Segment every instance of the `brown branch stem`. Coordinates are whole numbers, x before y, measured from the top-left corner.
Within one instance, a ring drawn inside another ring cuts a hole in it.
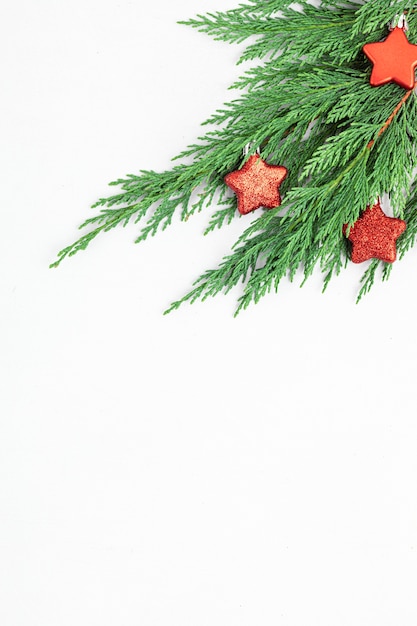
[[[368,144],[366,148],[370,150],[373,146],[376,140],[384,134],[391,124],[403,106],[407,101],[413,92],[417,84],[416,82],[411,90],[408,90],[404,96],[401,100],[397,105],[394,110],[379,131],[375,140],[371,140]]]

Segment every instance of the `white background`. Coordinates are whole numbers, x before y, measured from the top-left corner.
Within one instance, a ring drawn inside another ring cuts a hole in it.
[[[171,158],[201,133],[199,123],[231,96],[226,88],[243,69],[234,67],[240,50],[175,23],[198,13],[235,7],[235,0],[184,0],[147,3],[124,0],[24,0],[3,3],[0,27],[1,100],[1,221],[0,244],[1,285],[0,512],[0,622],[2,626],[207,626],[414,626],[417,622],[417,464],[416,377],[417,249],[397,264],[388,285],[378,283],[360,306],[354,304],[358,281],[364,268],[351,265],[322,296],[319,273],[302,289],[284,282],[278,295],[271,295],[233,320],[238,290],[163,318],[163,308],[186,292],[195,278],[219,262],[248,222],[242,219],[207,238],[201,236],[210,214],[201,214],[137,247],[132,242],[139,229],[133,225],[100,237],[90,248],[53,271],[47,268],[59,249],[73,240],[93,201],[109,192],[106,182],[141,169],[167,169]]]

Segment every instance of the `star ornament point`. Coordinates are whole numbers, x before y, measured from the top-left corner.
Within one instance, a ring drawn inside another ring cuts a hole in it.
[[[381,260],[388,263],[393,263],[396,259],[396,242],[398,238],[406,229],[406,222],[400,219],[386,216],[382,210],[379,201],[376,204],[366,209],[351,228],[347,238],[352,243],[351,260],[355,263],[361,263],[373,258]],[[344,235],[347,231],[347,224],[344,228]]]
[[[390,82],[394,82],[408,90],[414,89],[415,81],[415,70],[417,66],[417,45],[411,44],[402,28],[396,27],[389,34],[383,42],[371,43],[363,45],[363,51],[373,65],[370,81],[371,86],[379,86]]]
[[[286,167],[267,164],[258,154],[251,156],[241,169],[229,173],[225,178],[225,183],[235,192],[238,202],[238,209],[241,214],[246,214],[261,207],[270,208],[275,208],[281,205],[281,200],[279,188],[288,173]]]

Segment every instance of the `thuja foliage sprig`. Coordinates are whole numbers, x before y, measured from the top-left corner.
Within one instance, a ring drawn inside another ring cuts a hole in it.
[[[407,13],[410,43],[417,43],[417,3],[408,1],[372,0],[367,2],[323,0],[318,8],[304,0],[292,4],[287,0],[250,0],[233,10],[200,15],[184,23],[219,39],[234,43],[249,42],[239,61],[258,59],[260,64],[244,72],[232,87],[240,91],[238,95],[204,123],[210,129],[176,158],[178,164],[166,172],[143,171],[112,183],[120,192],[95,203],[99,211],[80,226],[87,231],[77,241],[60,252],[54,268],[65,258],[85,249],[96,236],[120,225],[144,222],[136,241],[141,241],[166,228],[178,213],[184,222],[194,213],[216,205],[209,218],[206,233],[221,227],[236,216],[236,200],[225,186],[224,175],[245,163],[244,149],[248,144],[260,148],[262,157],[272,164],[286,165],[288,175],[281,189],[284,202],[279,208],[258,214],[217,269],[207,271],[196,283],[193,290],[169,309],[231,289],[240,283],[244,284],[238,311],[277,287],[284,276],[293,279],[301,267],[306,279],[318,265],[324,273],[324,287],[346,264],[349,257],[342,226],[354,223],[367,205],[380,196],[387,195],[394,215],[407,220],[407,232],[399,243],[400,257],[413,245],[417,234],[413,173],[417,165],[417,105],[415,93],[392,84],[376,89],[369,85],[370,66],[362,51],[364,43],[380,41],[387,33],[387,24],[396,14]],[[365,271],[359,297],[370,290],[379,267],[385,279],[393,266],[374,260]]]

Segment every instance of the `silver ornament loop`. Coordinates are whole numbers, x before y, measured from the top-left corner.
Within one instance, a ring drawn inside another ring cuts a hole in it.
[[[407,16],[403,13],[401,14],[397,14],[391,22],[389,26],[390,30],[394,30],[396,28],[400,28],[404,30],[404,31],[408,31],[409,29],[408,23],[406,17]]]
[[[254,142],[250,142],[244,147],[243,152],[243,156],[246,157],[250,154],[249,153],[253,152]],[[256,150],[256,154],[260,155],[260,147],[257,147]]]

